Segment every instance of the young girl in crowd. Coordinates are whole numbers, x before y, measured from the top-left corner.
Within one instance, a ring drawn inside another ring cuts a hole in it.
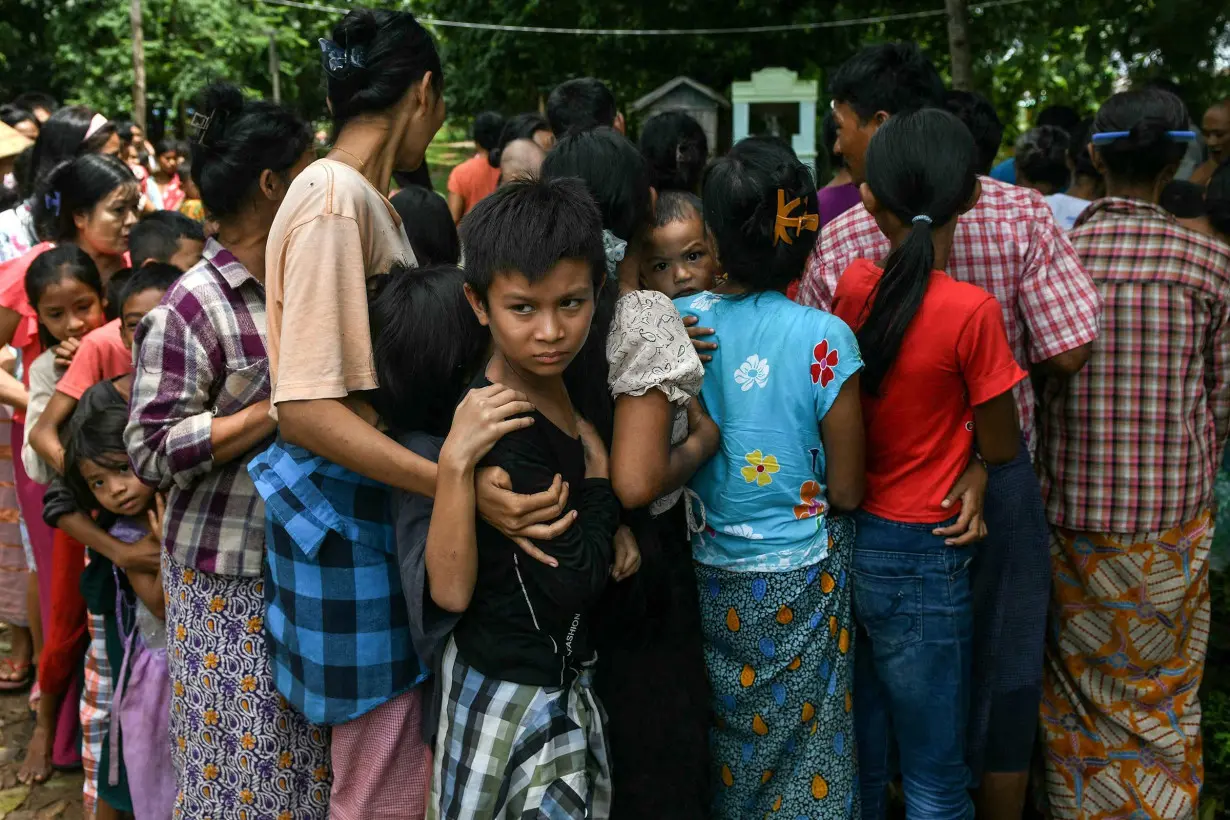
[[[27,409],[27,419],[31,425],[37,422],[64,368],[56,364],[57,352],[52,347],[78,341],[105,321],[102,283],[92,259],[76,245],[67,244],[41,254],[32,263],[26,277],[27,298],[37,313],[41,342],[48,347],[29,367],[30,399]],[[53,694],[44,708],[40,703],[40,711],[45,711],[47,721],[37,724],[23,773],[34,780],[45,778],[49,767],[50,742],[55,732],[56,706],[61,698]],[[18,453],[26,472],[34,482],[46,486],[57,474],[28,444],[28,439]],[[86,770],[87,783],[92,782],[97,766],[98,744],[93,743],[92,724],[83,720],[82,762]],[[75,646],[70,646],[67,658],[61,660],[58,649],[46,654],[44,666],[62,665],[71,668],[79,660]],[[52,567],[44,566],[49,584]]]
[[[249,465],[258,491],[266,501],[268,634],[277,689],[312,722],[333,724],[331,816],[340,820],[419,817],[426,804],[427,747],[419,740],[422,670],[412,646],[396,561],[386,497],[394,487],[429,495],[434,493],[436,467],[386,436],[364,394],[377,387],[372,361],[367,299],[369,279],[387,272],[395,262],[413,263],[414,254],[387,195],[393,171],[418,169],[444,116],[441,63],[432,38],[409,13],[355,9],[340,21],[321,46],[336,139],[330,155],[312,164],[292,184],[270,230],[267,277],[268,341],[273,404],[277,413],[279,440]],[[479,479],[479,507],[505,531],[519,536],[548,537],[569,524],[534,526],[558,517],[561,485],[528,500],[506,489],[507,477],[495,471]],[[305,510],[326,510],[336,526],[303,527]],[[377,578],[371,585],[356,585],[356,577]]]
[[[100,793],[104,796],[121,785],[121,761],[127,781],[128,805],[121,807],[140,820],[157,820],[172,816],[176,788],[171,767],[171,738],[168,729],[170,690],[166,661],[165,599],[158,572],[130,570],[122,574],[104,559],[95,557],[81,583],[92,609],[106,608],[107,665],[113,673],[113,699],[104,705],[106,743],[98,772]],[[110,536],[128,544],[148,538],[159,539],[161,525],[155,505],[154,489],[143,484],[131,470],[122,435],[128,420],[128,383],[121,385],[107,379],[88,389],[74,414],[66,438],[66,481],[81,509],[93,511],[109,523]]]
[[[785,817],[842,818],[859,816],[853,744],[850,582],[853,528],[848,519],[833,517],[831,509],[854,510],[863,495],[863,437],[858,374],[862,362],[853,333],[836,317],[792,303],[783,292],[800,275],[815,238],[817,193],[811,173],[784,144],[765,138],[744,139],[705,173],[703,210],[727,279],[714,289],[675,300],[680,311],[697,314],[722,340],[706,370],[701,397],[722,433],[719,453],[699,470],[690,485],[703,503],[706,526],[693,540],[707,663],[716,714],[712,745],[716,817],[733,820],[779,812]]]
[[[146,199],[146,211],[166,210],[175,212],[185,200],[185,193],[180,179],[179,170],[181,158],[178,142],[165,138],[155,143],[156,168],[153,174],[144,181],[143,192]]]
[[[1108,195],[1088,206],[1069,238],[1105,301],[1101,334],[1088,365],[1069,380],[1047,384],[1042,418],[1044,439],[1039,455],[1048,515],[1053,527],[1051,625],[1048,636],[1041,718],[1050,813],[1060,820],[1096,816],[1189,817],[1198,812],[1203,774],[1199,692],[1206,654],[1210,616],[1208,558],[1213,532],[1213,478],[1230,430],[1230,254],[1223,243],[1180,226],[1159,204],[1160,192],[1174,176],[1194,135],[1184,103],[1167,91],[1148,89],[1115,94],[1098,111],[1090,141]],[[1120,788],[1120,784],[1147,784],[1149,788]]]
[[[578,399],[565,386],[564,373],[589,337],[596,293],[607,275],[600,216],[584,187],[574,180],[512,183],[481,202],[461,225],[466,261],[464,293],[479,323],[490,332],[491,357],[476,373],[457,412],[458,419],[441,449],[434,505],[425,500],[401,511],[399,532],[425,537],[424,560],[432,604],[460,616],[440,660],[440,710],[428,818],[486,818],[548,815],[563,818],[609,817],[610,773],[601,708],[592,689],[594,654],[589,637],[590,615],[609,579],[620,506],[609,483],[606,447],[596,430],[580,416]],[[556,538],[534,540],[549,562],[522,559],[515,543],[476,514],[475,471],[482,464],[502,467],[515,490],[533,493],[550,488],[560,475],[573,490],[563,516],[573,524]],[[476,433],[473,417],[494,419]],[[481,738],[500,738],[493,746]]]
[[[668,293],[641,289],[645,236],[652,222],[654,195],[648,165],[632,143],[611,128],[602,128],[561,138],[543,165],[543,179],[580,177],[602,211],[608,273],[617,284],[612,318],[605,323],[606,388],[615,401],[611,446],[611,481],[633,530],[622,530],[616,540],[614,580],[595,617],[594,644],[599,653],[595,686],[607,712],[614,786],[613,818],[668,816],[681,819],[708,816],[707,734],[710,720],[697,597],[689,545],[683,486],[717,448],[718,430],[694,402],[705,372]]]
[[[409,186],[400,190],[390,201],[401,219],[417,262],[421,265],[457,264],[460,258],[460,243],[455,223],[444,199],[434,192],[418,186]]]
[[[245,99],[236,87],[220,84],[207,88],[197,106],[211,118],[192,142],[192,174],[219,231],[205,242],[203,261],[176,283],[139,329],[130,420],[125,436],[134,471],[151,486],[167,488],[167,513],[163,529],[163,583],[167,593],[168,670],[172,683],[170,708],[171,758],[176,780],[176,811],[183,817],[236,817],[232,794],[249,795],[261,814],[309,820],[326,820],[329,800],[328,733],[288,706],[275,689],[270,657],[263,635],[265,612],[262,576],[265,552],[264,507],[246,467],[273,434],[266,346],[265,253],[270,226],[292,182],[313,159],[310,130],[300,118],[274,103]],[[199,674],[212,657],[218,659],[211,681]],[[233,793],[210,787],[213,782],[228,782]],[[203,712],[218,716],[215,723],[201,721]]]
[[[976,439],[979,456],[990,465],[1006,464],[1017,454],[1020,433],[1011,388],[1027,375],[1012,358],[998,301],[978,287],[954,281],[944,273],[959,215],[974,206],[978,193],[976,144],[965,125],[946,111],[931,109],[894,116],[874,134],[867,152],[863,203],[893,246],[882,268],[874,260],[859,260],[844,272],[835,293],[834,313],[856,330],[865,365],[861,381],[866,437],[866,493],[857,516],[853,566],[854,612],[859,631],[854,694],[863,818],[878,820],[886,815],[890,749],[897,748],[908,817],[972,818],[965,745],[970,692],[971,595],[969,570],[974,548],[956,545],[934,532],[961,510],[948,504],[945,493],[967,468]],[[910,634],[901,633],[904,621],[912,625]]]

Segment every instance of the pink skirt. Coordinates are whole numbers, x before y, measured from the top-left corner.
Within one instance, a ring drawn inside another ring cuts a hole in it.
[[[430,783],[432,754],[429,747],[422,739],[422,688],[416,688],[391,700],[354,720],[333,726],[331,753],[334,780],[330,806],[330,820],[424,820]]]

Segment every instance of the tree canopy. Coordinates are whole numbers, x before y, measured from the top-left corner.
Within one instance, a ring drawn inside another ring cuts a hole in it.
[[[1062,102],[1090,112],[1112,91],[1117,80],[1163,77],[1179,82],[1196,119],[1207,102],[1230,94],[1230,0],[1041,0],[983,8],[971,0],[969,35],[974,58],[974,86],[992,99],[1013,133],[1020,109]],[[623,103],[682,73],[722,91],[764,66],[781,65],[821,79],[863,44],[886,39],[916,40],[947,71],[946,18],[927,16],[806,31],[655,37],[538,34],[434,27],[443,55],[450,117],[463,119],[490,107],[510,113],[535,108],[555,84],[568,77],[594,75],[609,82]],[[311,118],[324,116],[323,88],[314,42],[326,34],[336,17],[328,12],[275,5],[256,0],[143,0],[149,110],[181,113],[200,87],[212,79],[228,79],[257,94],[270,94],[268,50],[271,35],[279,49],[282,98]],[[132,69],[127,0],[9,0],[0,25],[0,100],[33,88],[119,116],[131,109]],[[744,27],[910,14],[943,8],[942,0],[574,0],[566,4],[537,0],[411,0],[410,9],[441,19],[529,26],[653,28]]]

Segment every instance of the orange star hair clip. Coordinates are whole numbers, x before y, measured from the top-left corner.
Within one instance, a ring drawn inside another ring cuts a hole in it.
[[[815,213],[803,213],[797,216],[789,215],[800,205],[801,199],[796,198],[786,203],[784,188],[777,191],[777,210],[774,234],[774,245],[783,240],[787,244],[793,244],[793,240],[788,232],[788,228],[794,228],[796,238],[802,230],[819,231],[819,215]]]

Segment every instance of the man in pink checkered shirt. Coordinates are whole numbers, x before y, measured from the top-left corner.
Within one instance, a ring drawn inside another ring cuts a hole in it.
[[[1035,446],[1035,394],[1028,380],[1014,388],[1024,439],[1018,460],[991,470],[984,513],[989,534],[972,566],[975,624],[967,754],[973,783],[979,783],[978,814],[990,817],[1020,817],[1041,698],[1042,659],[1050,580],[1048,525],[1030,455]],[[974,209],[960,217],[947,273],[992,293],[1002,306],[1008,338],[1019,364],[1049,377],[1064,378],[1079,371],[1091,355],[1101,308],[1100,295],[1040,194],[982,177],[982,194]],[[839,132],[837,144],[857,185],[864,181],[866,148],[875,131],[892,115],[916,108],[942,105],[944,88],[932,64],[911,44],[886,44],[869,47],[839,68],[829,83]],[[824,227],[801,284],[799,302],[828,310],[841,274],[856,259],[884,260],[891,247],[869,213],[857,206]]]

